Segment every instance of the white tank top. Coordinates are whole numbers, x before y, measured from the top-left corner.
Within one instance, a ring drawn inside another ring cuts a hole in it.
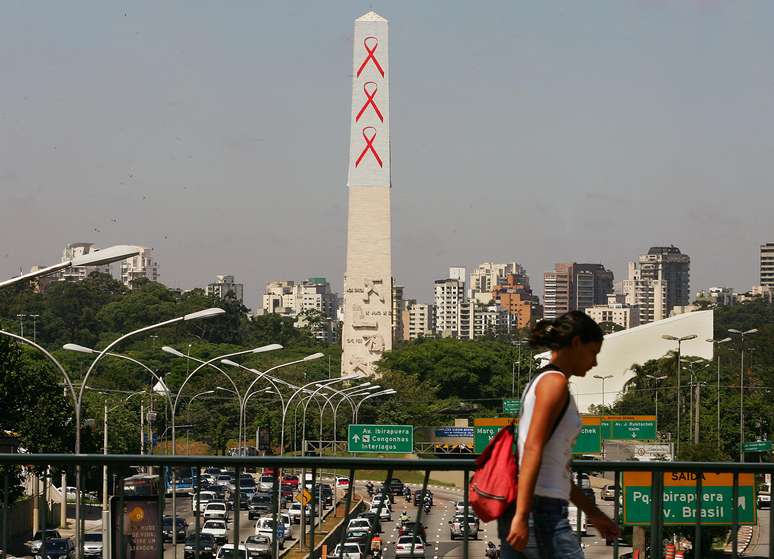
[[[572,448],[581,429],[581,419],[574,399],[570,393],[567,409],[544,448],[540,469],[534,493],[545,497],[569,500],[571,485],[571,478],[569,465],[572,455]],[[541,373],[531,384],[523,396],[522,413],[519,424],[518,442],[519,458],[520,465],[522,459],[536,399],[535,391],[538,384],[548,374],[564,374],[556,370],[549,370]]]

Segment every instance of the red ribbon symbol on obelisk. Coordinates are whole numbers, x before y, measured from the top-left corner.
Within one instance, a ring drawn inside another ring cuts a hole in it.
[[[363,90],[367,98],[367,99],[356,116],[356,122],[359,120],[368,106],[372,106],[378,117],[381,122],[384,122],[383,115],[374,101],[374,98],[377,92],[377,83],[370,81],[364,83]],[[368,85],[372,86],[372,91],[369,92]]]
[[[373,62],[383,78],[385,75],[384,71],[374,54],[378,46],[378,38],[371,36],[369,36],[364,39],[363,45],[367,53],[366,57],[359,67],[356,75],[359,77],[369,61],[373,61]],[[372,40],[373,47],[369,47],[369,40]]]
[[[363,128],[362,135],[366,143],[366,145],[354,164],[357,168],[369,150],[373,155],[381,168],[383,164],[382,160],[376,151],[373,145],[377,132],[375,128],[371,126]],[[372,131],[372,134],[368,138],[367,131]]]

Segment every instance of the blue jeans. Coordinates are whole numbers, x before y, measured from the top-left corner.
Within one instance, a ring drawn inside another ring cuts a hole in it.
[[[498,520],[498,531],[502,546],[500,559],[583,559],[584,555],[580,545],[580,539],[573,531],[568,520],[568,504],[565,500],[543,497],[535,495],[533,499],[533,505],[529,520],[529,536],[528,543],[524,551],[519,552],[511,547],[506,540],[516,508],[510,510]]]

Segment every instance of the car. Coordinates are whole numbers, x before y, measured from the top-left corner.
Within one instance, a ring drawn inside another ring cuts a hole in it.
[[[228,531],[226,522],[223,520],[206,520],[200,532],[212,535],[217,544],[222,544],[226,542],[228,538]]]
[[[757,505],[757,509],[767,508],[771,508],[771,496],[770,487],[766,484],[760,484],[758,488]]]
[[[248,559],[270,559],[272,555],[272,543],[270,539],[263,535],[252,535],[247,537],[244,543],[247,550]]]
[[[455,514],[464,514],[465,510],[465,503],[463,500],[459,500],[455,502]],[[469,514],[472,510],[472,507],[468,504],[468,510]]]
[[[347,526],[347,530],[355,529],[360,528],[369,530],[373,530],[373,523],[369,518],[357,517],[350,520]]]
[[[269,517],[263,517],[258,519],[255,525],[255,535],[258,535],[266,537],[272,541],[275,530],[273,528],[273,518]],[[287,527],[284,521],[279,521],[277,525],[278,545],[279,549],[284,549],[284,544],[288,534],[286,533]]]
[[[199,557],[207,559],[214,557],[216,545],[215,539],[211,534],[205,533],[200,533],[198,537],[199,539]],[[188,535],[184,543],[184,559],[195,559],[196,555],[196,533]]]
[[[261,475],[258,481],[257,486],[259,490],[264,491],[269,491],[269,492],[273,490],[274,480],[276,478],[272,475]]]
[[[590,487],[581,487],[581,491],[592,503],[596,503],[596,495],[593,489],[589,486]]]
[[[359,514],[357,518],[368,519],[371,525],[374,529],[375,533],[381,533],[382,531],[381,523],[378,516],[375,512],[366,511]]]
[[[402,495],[404,491],[404,484],[400,479],[396,478],[391,478],[388,487],[388,491],[393,495]]]
[[[233,479],[230,474],[220,474],[216,479],[215,483],[217,486],[227,488],[231,483]]]
[[[222,501],[211,501],[207,503],[203,514],[204,520],[213,519],[218,519],[226,521],[228,520],[228,509],[226,503]]]
[[[600,493],[602,500],[609,501],[615,501],[615,489],[616,489],[615,485],[604,485]]]
[[[353,542],[346,542],[343,544],[337,544],[334,549],[333,553],[328,556],[338,559],[363,559],[365,556],[363,552],[363,548],[358,544]]]
[[[89,558],[97,558],[102,557],[103,551],[103,545],[102,532],[88,532],[83,535],[83,549],[84,557]]]
[[[348,529],[345,533],[345,542],[350,543],[355,543],[361,546],[362,549],[370,549],[370,544],[372,536],[371,531],[362,527],[360,528],[356,528]]]
[[[272,507],[273,501],[271,493],[264,493],[260,492],[253,495],[248,504],[248,518],[251,520],[259,518],[264,513],[272,511]]]
[[[395,545],[395,557],[425,557],[425,544],[423,539],[419,536],[405,535],[399,537]]]
[[[371,507],[369,512],[371,512],[379,515],[380,521],[384,521],[387,522],[392,520],[392,515],[391,511],[389,507],[384,505],[380,506],[379,504],[373,504]]]
[[[293,523],[300,524],[301,520],[301,509],[302,505],[298,502],[292,502],[288,510],[288,514],[290,518]],[[305,508],[305,514],[307,522],[311,517],[311,508],[308,504]]]
[[[465,526],[464,522],[465,518],[464,514],[456,514],[452,520],[449,520],[450,532],[450,539],[463,538],[465,537]],[[469,538],[478,539],[479,526],[480,524],[479,519],[471,514],[469,514],[467,518],[468,529],[467,536]]]
[[[26,546],[32,555],[36,555],[41,545],[44,538],[47,540],[52,538],[61,539],[62,537],[59,531],[55,529],[38,530],[34,534],[32,540],[26,542]]]
[[[317,496],[319,501],[325,505],[323,506],[329,507],[333,505],[333,490],[329,484],[318,484],[315,488],[314,494]]]
[[[423,541],[427,541],[426,534],[426,528],[423,524],[418,524],[414,521],[407,521],[402,524],[399,530],[399,536],[407,535],[409,536],[414,533],[414,527],[417,526],[416,531],[416,535],[420,536]]]
[[[165,515],[162,519],[162,529],[163,541],[168,542],[173,541],[172,524],[172,515]],[[176,523],[176,532],[177,534],[176,539],[178,543],[185,541],[188,525],[185,519],[179,516],[175,517]]]
[[[298,489],[300,482],[299,477],[296,475],[289,474],[283,476],[281,483],[284,486],[289,486],[296,490]]]
[[[192,513],[197,514],[203,512],[208,502],[216,499],[216,493],[212,491],[201,491],[197,499],[196,494],[192,499]]]
[[[69,538],[49,538],[45,540],[45,547],[46,559],[75,559],[75,549],[74,542]],[[42,559],[41,553],[43,547],[42,544],[35,556],[37,559]]]
[[[348,488],[350,484],[350,480],[348,477],[340,476],[336,476],[335,480],[335,484],[337,487],[341,487]]]
[[[423,490],[416,490],[413,495],[413,505],[417,506],[424,501],[423,495],[428,496],[432,507],[434,503],[433,500],[433,492],[426,488],[424,495],[422,491]]]
[[[371,504],[371,509],[381,504],[383,508],[392,509],[392,504],[388,498],[381,494],[377,494],[373,496]]]
[[[244,544],[240,544],[235,550],[234,544],[225,544],[219,548],[215,559],[248,559],[247,553],[247,549]]]

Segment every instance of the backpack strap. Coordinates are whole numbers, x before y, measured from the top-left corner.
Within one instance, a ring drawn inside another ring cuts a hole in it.
[[[527,393],[532,385],[542,373],[550,371],[556,371],[562,373],[561,369],[550,363],[538,370],[537,375],[529,382],[522,395],[522,402],[524,402]],[[553,435],[559,424],[563,418],[568,408],[570,399],[570,394],[568,389],[563,406],[553,425],[549,435],[549,440]],[[524,407],[522,404],[520,414],[523,414]]]

